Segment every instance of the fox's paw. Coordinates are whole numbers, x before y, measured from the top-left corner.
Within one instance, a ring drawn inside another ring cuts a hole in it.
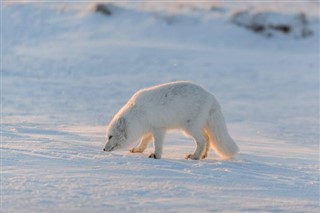
[[[199,160],[199,157],[196,157],[196,156],[192,154],[188,154],[185,158],[186,159]]]
[[[204,159],[208,157],[208,153],[206,153],[202,155],[201,159]]]
[[[149,155],[148,158],[161,159],[161,158],[162,157],[157,155],[153,153]]]
[[[138,147],[135,147],[129,150],[131,153],[141,153],[144,151],[142,150]]]

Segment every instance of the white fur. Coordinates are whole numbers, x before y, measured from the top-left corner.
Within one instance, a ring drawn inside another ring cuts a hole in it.
[[[238,152],[238,148],[228,133],[224,119],[219,104],[213,95],[197,85],[190,82],[180,81],[159,85],[141,90],[134,94],[131,98],[120,110],[114,117],[110,123],[107,130],[107,137],[113,136],[107,143],[104,150],[111,151],[131,144],[141,138],[139,146],[129,150],[132,152],[143,152],[152,138],[154,139],[154,153],[148,157],[161,158],[164,135],[167,130],[174,129],[178,129],[183,131],[194,138],[197,146],[195,152],[187,156],[187,158],[196,159],[206,158],[210,145],[215,150],[218,155],[224,159],[229,159]]]

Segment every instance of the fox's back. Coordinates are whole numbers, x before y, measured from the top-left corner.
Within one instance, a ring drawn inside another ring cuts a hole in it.
[[[190,82],[182,81],[168,83],[140,90],[133,96],[136,96],[135,104],[140,105],[150,105],[150,106],[170,104],[187,104],[191,106],[198,103],[203,101],[203,98],[207,98],[210,94],[201,87],[197,85]]]
[[[137,92],[133,97],[132,101],[138,110],[146,116],[151,123],[168,126],[168,125],[172,125],[174,127],[184,121],[191,119],[193,119],[198,116],[200,112],[207,109],[212,102],[214,98],[211,94],[199,86],[190,82],[180,81],[178,82],[168,83],[144,89]]]

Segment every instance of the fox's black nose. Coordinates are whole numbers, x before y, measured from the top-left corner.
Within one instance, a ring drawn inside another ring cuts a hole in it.
[[[103,150],[104,151],[106,151],[105,147]]]

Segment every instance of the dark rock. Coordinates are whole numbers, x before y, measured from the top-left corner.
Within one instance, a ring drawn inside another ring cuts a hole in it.
[[[112,12],[108,6],[108,4],[103,4],[99,3],[95,5],[94,11],[98,13],[100,13],[104,15],[109,16],[113,13]]]

